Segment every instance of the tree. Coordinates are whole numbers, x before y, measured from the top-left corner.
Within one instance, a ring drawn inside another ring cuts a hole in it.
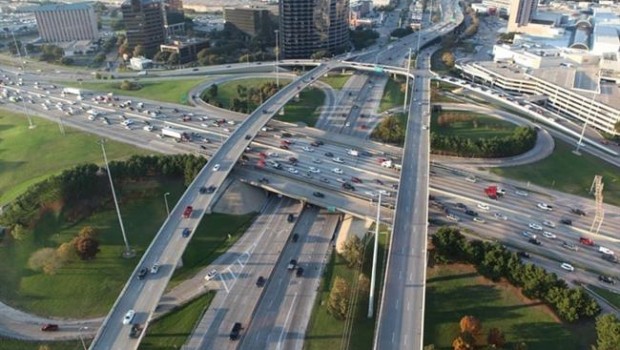
[[[119,47],[118,51],[119,55],[122,55],[129,54],[129,49],[127,41],[125,40]]]
[[[120,89],[123,90],[138,90],[140,89],[140,85],[138,83],[127,80],[124,80],[119,86]]]
[[[527,344],[524,342],[518,342],[520,343],[516,343],[513,347],[514,350],[527,350],[528,348]]]
[[[476,335],[480,334],[482,327],[481,322],[476,317],[472,316],[465,316],[461,318],[460,323],[459,322],[461,332],[464,333],[466,332],[472,334],[472,335]]]
[[[620,120],[614,124],[614,129],[616,133],[620,133]]]
[[[441,56],[441,59],[442,61],[447,67],[452,68],[454,67],[455,63],[455,59],[454,54],[450,51],[444,51]]]
[[[78,237],[82,237],[95,238],[98,236],[99,232],[99,231],[91,226],[87,225],[89,226],[85,226],[79,231],[78,236]]]
[[[11,236],[16,240],[19,241],[23,240],[26,236],[27,235],[27,231],[24,226],[20,224],[15,224],[17,225],[14,225],[10,232]]]
[[[493,347],[496,348],[502,348],[504,347],[506,342],[504,333],[500,330],[497,328],[491,328],[488,333],[487,339],[487,343]]]
[[[347,260],[349,267],[359,267],[362,265],[364,256],[364,242],[356,235],[352,235],[345,241],[342,252],[342,256]]]
[[[98,64],[100,64],[104,62],[106,58],[106,55],[104,53],[100,53],[96,55],[93,60],[93,63]]]
[[[110,13],[110,17],[112,18],[116,18],[118,15],[118,9],[113,9]]]
[[[208,92],[208,96],[212,98],[216,98],[218,94],[218,86],[217,84],[213,84],[209,87]]]
[[[328,312],[337,319],[344,320],[348,313],[349,304],[350,300],[350,289],[348,284],[346,280],[340,276],[336,276],[328,299],[327,308]]]
[[[29,257],[27,265],[31,269],[37,271],[41,270],[48,260],[52,258],[56,253],[53,248],[43,248],[36,251]]]
[[[145,52],[144,47],[141,45],[136,45],[134,48],[132,57],[139,57],[144,56]]]
[[[620,319],[612,314],[604,314],[606,315],[599,316],[596,320],[597,342],[597,350],[617,350],[620,343]]]
[[[66,263],[74,260],[78,257],[74,242],[73,240],[71,241],[62,243],[56,250],[56,254],[60,260],[64,263]]]
[[[469,333],[467,332],[462,332],[455,338],[452,344],[454,350],[471,350],[475,349],[475,340],[473,336]]]
[[[74,63],[74,60],[72,58],[68,57],[63,57],[60,59],[60,63],[64,65],[70,65]]]
[[[167,61],[169,65],[175,65],[179,64],[179,54],[175,52],[174,52],[170,54]]]
[[[75,241],[75,248],[79,257],[83,260],[89,260],[94,258],[99,251],[99,241],[94,238],[90,237],[79,236]]]
[[[165,51],[159,51],[154,55],[153,60],[157,62],[166,62],[170,54],[169,52]]]

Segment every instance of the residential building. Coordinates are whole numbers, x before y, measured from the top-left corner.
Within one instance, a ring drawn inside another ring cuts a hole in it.
[[[168,44],[160,45],[160,51],[165,52],[176,53],[179,58],[179,64],[185,64],[197,60],[197,54],[202,50],[209,47],[209,42],[206,40],[195,39],[191,39],[186,41],[174,40]]]
[[[224,8],[224,21],[233,25],[238,29],[249,36],[254,37],[262,33],[264,35],[270,34],[276,28],[272,28],[272,23],[269,10],[265,8],[249,7],[245,7],[241,8]]]
[[[536,12],[538,4],[538,0],[513,0],[511,3],[509,13],[510,13],[508,21],[507,30],[509,32],[519,32],[521,27],[527,26],[531,21]]]
[[[39,6],[34,11],[35,16],[41,39],[45,42],[65,42],[79,40],[96,40],[99,36],[97,25],[97,19],[93,7],[88,3],[74,3],[72,4],[52,4]]]
[[[279,41],[282,58],[310,58],[315,52],[324,51],[330,54],[337,54],[349,48],[349,28],[348,24],[349,10],[349,0],[280,0],[280,18]]]
[[[122,4],[121,9],[125,23],[128,48],[131,53],[136,46],[141,45],[144,49],[147,56],[153,55],[165,41],[164,15],[162,2],[155,0],[127,0]]]

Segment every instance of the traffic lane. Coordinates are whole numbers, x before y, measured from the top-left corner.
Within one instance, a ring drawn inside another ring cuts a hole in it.
[[[293,281],[294,277],[294,270],[289,270],[288,265],[292,259],[299,260],[304,238],[307,237],[313,221],[317,218],[318,212],[318,208],[307,208],[300,215],[296,222],[294,230],[300,237],[298,242],[289,241],[282,251],[281,257],[277,262],[271,275],[268,279],[264,288],[263,295],[250,323],[240,341],[240,348],[255,349],[264,348],[270,342],[268,339],[270,335],[271,331],[274,327],[281,308],[285,306],[287,310],[291,310],[291,300],[289,300],[288,287]]]

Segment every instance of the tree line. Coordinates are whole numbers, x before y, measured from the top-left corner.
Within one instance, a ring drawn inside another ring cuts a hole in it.
[[[433,252],[435,259],[440,262],[463,262],[473,264],[480,274],[494,281],[498,281],[503,278],[521,289],[525,296],[532,299],[538,299],[549,305],[562,320],[573,323],[582,319],[591,319],[598,315],[601,309],[597,302],[590,297],[583,288],[570,288],[564,280],[558,278],[556,274],[547,272],[542,268],[532,264],[524,264],[517,255],[499,243],[476,240],[467,241],[457,228],[444,227],[432,236]]]
[[[236,91],[237,95],[231,98],[228,109],[238,112],[246,113],[250,113],[265,101],[275,94],[281,88],[274,82],[266,82],[257,87],[247,87],[243,85],[236,85]],[[213,84],[201,94],[201,99],[207,103],[221,106],[216,99],[218,95],[218,89],[217,85]]]
[[[498,137],[474,139],[451,135],[442,135],[431,131],[431,148],[433,153],[444,155],[489,158],[507,157],[521,154],[533,148],[536,142],[537,132],[533,128],[525,127],[517,127],[511,135],[502,137]]]
[[[49,203],[61,202],[69,221],[76,222],[101,208],[111,204],[111,196],[109,183],[105,169],[96,164],[81,164],[35,184],[31,186],[23,193],[5,207],[0,215],[0,224],[9,228],[14,238],[19,239],[27,227],[33,224]],[[113,161],[108,163],[117,191],[122,192],[125,184],[131,181],[137,181],[152,177],[164,177],[169,178],[183,176],[186,186],[190,183],[206,163],[206,159],[192,155],[135,155],[124,161]]]

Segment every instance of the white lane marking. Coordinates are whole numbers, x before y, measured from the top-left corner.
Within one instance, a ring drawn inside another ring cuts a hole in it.
[[[295,302],[298,294],[297,295],[297,291],[294,295],[293,300],[290,307],[288,312],[279,337],[278,341],[278,345],[277,349],[280,350],[282,346],[282,339],[286,331],[287,325],[289,322],[290,317],[294,307],[296,306]]]

